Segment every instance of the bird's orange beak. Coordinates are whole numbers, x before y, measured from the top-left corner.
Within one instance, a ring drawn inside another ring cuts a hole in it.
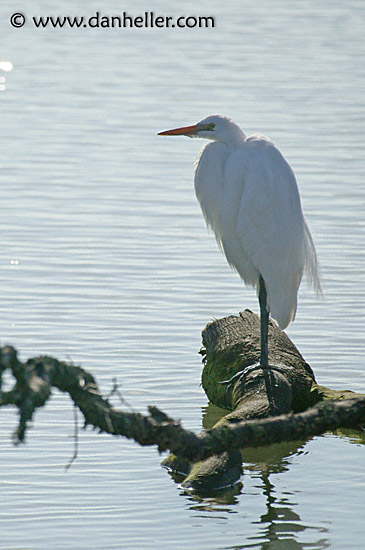
[[[158,135],[185,135],[187,136],[196,134],[198,130],[198,126],[196,125],[191,125],[193,126],[188,126],[169,130],[158,133]]]

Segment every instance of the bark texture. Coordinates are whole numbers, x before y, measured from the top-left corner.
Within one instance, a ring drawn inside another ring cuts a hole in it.
[[[47,356],[32,358],[25,362],[19,360],[15,349],[9,345],[0,349],[0,391],[4,371],[11,371],[15,383],[10,390],[0,393],[0,406],[16,406],[19,412],[19,424],[14,436],[14,443],[24,442],[29,421],[33,419],[36,411],[50,399],[53,388],[67,392],[84,417],[85,424],[116,436],[132,438],[141,445],[156,445],[159,451],[171,450],[171,454],[163,462],[164,466],[184,476],[183,486],[190,490],[207,493],[235,484],[242,472],[240,448],[250,449],[275,443],[299,440],[331,430],[365,425],[365,396],[348,391],[339,392],[317,385],[311,369],[289,338],[272,323],[270,324],[269,343],[270,370],[264,371],[256,365],[260,355],[259,320],[253,312],[247,311],[241,314],[212,322],[203,330],[203,363],[202,384],[211,402],[230,411],[211,428],[197,434],[183,428],[180,423],[169,417],[156,407],[148,407],[148,415],[116,409],[101,393],[93,376],[82,368]]]

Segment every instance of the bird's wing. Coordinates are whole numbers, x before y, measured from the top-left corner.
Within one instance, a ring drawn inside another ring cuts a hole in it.
[[[269,141],[261,139],[252,139],[236,153],[238,159],[234,162],[237,173],[241,163],[241,194],[236,222],[236,230],[245,254],[264,279],[267,289],[270,312],[283,329],[294,319],[296,309],[298,288],[302,277],[305,260],[305,223],[302,212],[299,194],[294,174],[290,167],[276,147]]]
[[[196,195],[201,207],[206,223],[215,233],[218,242],[221,246],[220,237],[220,208],[224,186],[224,169],[229,150],[225,144],[217,142],[210,142],[201,150],[195,162],[194,169],[194,183]]]
[[[302,213],[300,198],[294,173],[279,151],[270,141],[263,138],[253,137],[246,140],[242,146],[233,149],[220,142],[212,142],[205,146],[198,157],[195,166],[195,188],[206,222],[213,230],[219,244],[222,248],[230,265],[238,272],[246,284],[257,286],[260,273],[264,279],[268,294],[268,300],[271,314],[278,322],[281,328],[285,328],[294,318],[297,304],[297,293],[304,267],[315,283],[319,284],[316,255],[310,233]]]

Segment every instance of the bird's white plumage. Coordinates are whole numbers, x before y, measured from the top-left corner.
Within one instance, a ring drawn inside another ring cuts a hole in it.
[[[240,127],[230,119],[221,115],[211,115],[194,125],[161,132],[160,135],[183,135],[214,140],[202,149],[195,163],[195,191],[207,223],[212,229],[229,263],[239,274],[246,284],[259,288],[263,279],[267,295],[266,307],[282,329],[287,327],[294,318],[297,306],[297,293],[304,271],[317,291],[321,291],[316,254],[311,235],[302,212],[300,197],[294,173],[278,149],[268,138],[261,136],[246,137]],[[260,359],[263,366],[267,366],[267,356]],[[262,330],[265,322],[261,318]]]
[[[237,271],[246,284],[258,287],[260,273],[265,281],[270,312],[281,328],[287,327],[294,318],[297,306],[297,294],[304,270],[309,275],[309,279],[316,287],[320,288],[316,255],[311,236],[302,211],[300,198],[294,173],[280,152],[270,140],[261,136],[246,137],[236,124],[226,117],[213,115],[196,124],[198,128],[213,122],[215,126],[214,131],[197,133],[197,137],[207,137],[214,140],[203,148],[195,162],[195,191],[207,223],[213,230],[219,244],[222,248],[230,265]]]

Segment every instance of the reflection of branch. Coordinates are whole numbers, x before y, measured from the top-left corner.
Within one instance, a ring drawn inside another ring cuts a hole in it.
[[[51,394],[51,388],[55,387],[64,392],[68,393],[85,418],[85,426],[91,425],[105,432],[133,439],[141,445],[157,445],[160,451],[169,450],[178,455],[194,462],[225,451],[240,448],[246,446],[253,447],[275,443],[286,440],[300,439],[309,435],[314,435],[340,427],[352,427],[365,423],[365,398],[348,399],[343,401],[328,400],[302,413],[285,415],[258,420],[227,423],[197,435],[182,428],[180,424],[167,416],[155,407],[149,407],[149,416],[133,412],[123,412],[112,407],[107,399],[103,398],[92,375],[80,368],[49,357],[30,358],[25,364],[19,361],[14,348],[7,346],[0,349],[0,372],[10,369],[16,381],[12,390],[2,392],[0,406],[15,405],[20,411],[20,423],[15,435],[17,443],[24,440],[28,422],[37,408],[45,405]]]

